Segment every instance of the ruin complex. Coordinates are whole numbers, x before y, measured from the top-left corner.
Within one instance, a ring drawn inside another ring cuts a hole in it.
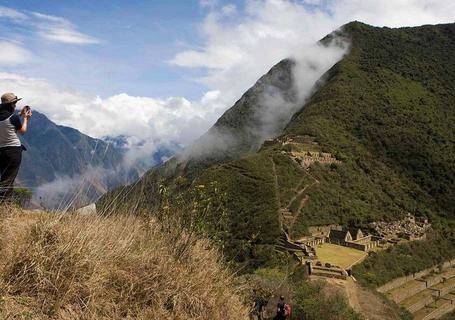
[[[379,236],[390,242],[399,242],[403,240],[412,241],[425,239],[427,232],[431,226],[427,219],[417,219],[410,214],[406,214],[408,215],[403,219],[391,222],[374,222],[370,224],[377,234]]]

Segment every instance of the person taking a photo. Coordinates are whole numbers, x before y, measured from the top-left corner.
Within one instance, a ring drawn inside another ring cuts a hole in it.
[[[14,93],[6,93],[1,96],[0,115],[0,195],[0,202],[8,201],[11,200],[14,182],[18,174],[22,158],[22,151],[25,149],[22,145],[17,134],[18,132],[23,135],[27,132],[27,128],[28,122],[32,114],[30,107],[26,106],[17,114],[15,113],[16,103],[22,98],[18,98]]]

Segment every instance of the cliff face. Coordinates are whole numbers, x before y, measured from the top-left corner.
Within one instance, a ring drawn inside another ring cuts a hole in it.
[[[308,226],[331,223],[361,226],[375,220],[394,219],[406,213],[433,218],[454,218],[455,198],[455,101],[455,24],[394,29],[373,27],[354,21],[336,33],[351,40],[351,49],[348,55],[327,72],[324,83],[290,120],[286,119],[275,130],[282,133],[258,149],[265,137],[258,138],[247,129],[255,124],[254,114],[261,112],[254,100],[263,83],[270,80],[291,102],[296,96],[292,84],[292,62],[286,59],[278,64],[238,101],[234,107],[227,111],[212,129],[181,156],[150,172],[135,186],[120,189],[104,198],[107,202],[119,193],[139,195],[141,206],[150,208],[159,205],[158,185],[164,183],[174,191],[188,190],[198,185],[209,185],[216,180],[218,189],[226,193],[227,220],[219,233],[227,235],[225,250],[229,257],[257,266],[273,260],[273,245],[284,227],[294,238],[305,234]],[[210,144],[208,138],[214,132],[234,134],[235,138],[228,148],[208,148],[209,152],[201,153]],[[206,219],[211,224],[216,222],[221,213],[215,211]],[[129,197],[122,205],[137,201]]]

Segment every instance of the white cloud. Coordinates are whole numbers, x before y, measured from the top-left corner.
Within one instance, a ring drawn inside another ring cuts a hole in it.
[[[207,68],[207,74],[198,80],[213,89],[220,90],[223,101],[228,107],[263,74],[267,72],[269,68],[279,61],[290,56],[304,55],[307,47],[311,46],[321,38],[332,31],[337,25],[328,14],[318,10],[309,11],[306,7],[293,1],[270,0],[266,1],[247,1],[245,12],[238,12],[231,17],[224,14],[223,9],[219,11],[213,10],[207,15],[202,27],[202,31],[206,42],[202,49],[184,51],[176,55],[171,61],[175,65],[192,68]]]
[[[192,102],[180,97],[172,97],[165,99],[158,99],[147,97],[135,97],[123,93],[103,99],[94,96],[90,97],[74,91],[61,89],[42,79],[29,78],[14,74],[6,73],[0,73],[0,86],[4,91],[13,92],[24,99],[20,102],[29,105],[44,113],[52,120],[58,123],[76,128],[89,135],[96,137],[125,135],[137,137],[141,140],[151,143],[156,147],[161,143],[163,144],[176,142],[186,144],[202,134],[210,122],[214,121],[224,106],[217,104],[218,94],[214,92],[207,92],[199,102]]]
[[[4,17],[11,19],[11,22],[20,25],[22,29],[31,31],[32,33],[36,33],[41,37],[50,41],[68,44],[83,45],[100,43],[101,40],[78,31],[76,26],[68,20],[64,18],[36,12],[20,11],[11,8],[0,6],[0,18]]]
[[[70,21],[65,18],[42,14],[42,13],[33,12],[32,14],[37,20],[38,34],[42,37],[48,40],[61,43],[81,45],[88,44],[96,44],[101,41],[93,37],[82,33],[76,30],[76,28]]]
[[[223,6],[221,10],[222,14],[228,16],[233,14],[237,12],[237,8],[234,4],[231,4]]]
[[[71,44],[82,45],[99,43],[100,40],[77,31],[76,27],[67,19],[60,17],[42,14],[37,12],[21,11],[6,7],[0,6],[0,22],[2,22],[2,26],[7,26],[3,30],[0,40],[0,68],[7,68],[14,71],[14,67],[20,67],[23,72],[37,63],[54,63],[54,61],[48,61],[38,53],[33,52],[26,48],[23,43],[27,43],[29,47],[32,46],[37,35],[50,41]],[[7,22],[1,21],[6,18]]]
[[[15,19],[25,19],[27,18],[26,15],[16,10],[6,7],[0,6],[0,17],[5,17]]]
[[[0,87],[5,91],[12,91],[24,97],[24,101],[44,112],[54,121],[74,127],[95,137],[122,135],[135,136],[154,147],[161,143],[177,142],[185,145],[208,129],[224,111],[232,105],[260,76],[281,59],[291,56],[304,60],[309,54],[314,55],[314,43],[324,36],[343,24],[356,19],[375,25],[399,26],[455,21],[455,5],[442,0],[403,0],[399,1],[373,0],[345,0],[311,1],[312,6],[308,7],[301,2],[288,0],[247,0],[244,10],[233,6],[217,8],[216,1],[201,0],[201,5],[211,8],[201,28],[206,43],[197,49],[183,51],[172,58],[172,63],[181,67],[206,69],[205,75],[198,79],[211,89],[199,101],[190,101],[182,97],[157,98],[149,97],[137,97],[122,93],[106,98],[89,97],[74,91],[61,89],[42,79],[33,79],[10,74],[0,74]],[[49,32],[43,35],[55,41],[73,43],[92,43],[98,40],[78,33],[71,23],[63,18],[34,13],[33,17],[41,24],[40,32]],[[313,86],[315,79],[311,77],[302,84],[307,92]]]
[[[348,0],[308,1],[300,2],[288,0],[246,0],[246,11],[238,13],[233,19],[227,19],[222,9],[213,8],[204,21],[202,28],[202,34],[206,41],[204,46],[178,53],[171,61],[174,65],[191,68],[206,68],[206,75],[198,79],[211,88],[220,90],[224,96],[230,96],[225,100],[231,102],[250,86],[275,63],[284,58],[304,54],[307,46],[317,41],[335,29],[348,22],[358,20],[372,25],[396,27],[401,26],[412,26],[431,23],[453,22],[455,18],[455,3],[444,0],[402,0],[398,1],[380,0]],[[308,7],[304,3],[313,5]]]
[[[0,41],[0,66],[13,66],[23,64],[29,62],[32,58],[32,54],[27,50],[23,48],[18,44],[6,41]]]
[[[44,38],[52,41],[70,44],[75,44],[79,45],[88,44],[94,44],[99,43],[98,39],[85,35],[77,31],[67,27],[61,26],[54,26],[50,27],[45,27],[43,31],[39,32],[40,36]]]
[[[203,7],[214,7],[218,2],[218,0],[199,0],[199,4]]]
[[[343,22],[358,20],[372,25],[393,27],[412,26],[427,24],[449,23],[455,21],[455,2],[443,0],[402,0],[398,1],[376,0],[331,0],[329,3],[330,10],[336,15],[336,19]]]

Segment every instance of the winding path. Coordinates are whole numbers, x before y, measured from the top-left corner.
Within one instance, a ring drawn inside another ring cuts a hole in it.
[[[329,284],[338,287],[343,290],[347,297],[350,306],[357,312],[363,315],[366,320],[399,320],[399,318],[395,311],[377,294],[367,289],[363,288],[350,277],[345,280],[326,278],[325,279]]]
[[[301,199],[297,210],[294,212],[290,211],[291,204],[304,194],[307,189],[315,185],[320,183],[320,181],[310,174],[308,170],[303,171],[303,174],[307,175],[315,181],[299,189],[305,181],[305,176],[301,178],[301,179],[295,188],[296,193],[289,201],[287,205],[283,209],[281,202],[278,179],[276,168],[276,165],[272,157],[269,158],[272,164],[272,171],[274,183],[275,196],[277,201],[278,207],[277,213],[279,217],[280,228],[289,240],[292,241],[289,237],[289,233],[288,232],[292,227],[306,203],[309,201],[309,196],[307,195]],[[285,230],[285,226],[289,229],[288,231]]]

